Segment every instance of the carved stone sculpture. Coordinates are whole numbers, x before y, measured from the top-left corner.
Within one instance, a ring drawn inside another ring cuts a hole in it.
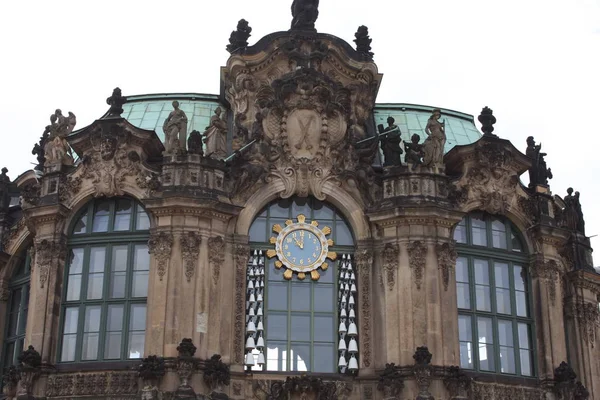
[[[189,382],[196,367],[195,359],[193,358],[196,351],[196,346],[192,343],[192,339],[184,338],[177,348],[179,355],[177,361],[177,373],[180,379],[180,384],[175,394],[176,398],[181,399],[196,399],[196,395],[193,389],[190,385]]]
[[[356,51],[362,56],[363,60],[368,61],[373,61],[373,57],[374,53],[371,50],[371,46],[372,40],[369,36],[368,28],[364,25],[359,27],[355,35]]]
[[[403,151],[401,148],[402,139],[401,138],[401,133],[395,122],[394,117],[388,117],[387,121],[388,127],[384,128],[383,125],[379,125],[378,128],[380,136],[381,148],[383,152],[384,160],[383,167],[391,166],[396,166],[401,165],[401,155]]]
[[[159,397],[159,389],[158,391],[159,380],[165,375],[166,369],[164,360],[162,357],[154,356],[150,356],[142,360],[142,362],[138,368],[139,377],[142,379],[143,385],[141,396],[143,400],[157,400]]]
[[[444,380],[444,384],[448,390],[452,400],[468,400],[468,390],[471,383],[471,378],[469,378],[461,368],[457,366],[450,366],[449,371],[448,377]]]
[[[227,155],[226,151],[227,147],[227,122],[224,115],[221,118],[222,111],[220,107],[216,107],[214,114],[211,118],[210,124],[207,128],[203,135],[206,146],[206,156],[215,159],[222,159]]]
[[[185,232],[181,237],[180,241],[182,256],[184,261],[185,271],[185,275],[188,283],[190,282],[197,265],[201,240],[200,235],[196,232]]]
[[[444,290],[447,291],[448,289],[450,277],[453,273],[456,262],[458,255],[455,249],[454,242],[450,243],[445,243],[437,244],[436,248],[438,263],[438,268],[442,271],[442,275]]]
[[[205,365],[204,374],[204,381],[210,390],[214,390],[218,388],[222,385],[229,386],[231,377],[230,371],[230,367],[223,362],[220,355],[216,354],[206,361]]]
[[[20,366],[20,377],[21,375],[20,386],[17,395],[17,399],[34,399],[33,392],[33,386],[41,371],[41,355],[30,345],[27,350],[22,353],[18,358]]]
[[[171,252],[173,244],[173,237],[170,233],[164,232],[153,232],[148,242],[149,246],[149,253],[153,255],[157,259],[158,274],[161,281],[166,273],[167,264],[171,256]]]
[[[236,31],[232,31],[229,39],[229,43],[226,47],[226,49],[230,54],[234,54],[242,52],[248,45],[248,40],[251,35],[252,28],[249,26],[249,22],[242,18],[238,23]]]
[[[44,144],[44,148],[45,166],[56,165],[73,165],[73,159],[70,147],[65,139],[73,130],[76,123],[76,116],[71,112],[68,113],[68,117],[62,116],[62,110],[58,109],[50,116],[51,124],[47,128],[49,134]]]
[[[492,110],[487,106],[483,108],[481,113],[478,118],[479,121],[482,125],[482,130],[484,133],[484,135],[496,136],[491,133],[495,130],[493,125],[496,123],[496,118],[493,114],[493,110]]]
[[[399,248],[397,244],[389,243],[385,245],[383,252],[383,268],[389,290],[392,291],[395,284],[395,276],[398,265]]]
[[[34,145],[32,150],[32,154],[37,156],[37,160],[38,164],[36,165],[35,170],[42,171],[44,170],[45,158],[45,147],[48,140],[50,134],[50,130],[51,126],[47,125],[38,143]]]
[[[127,98],[122,96],[121,89],[117,87],[113,91],[112,96],[108,97],[106,101],[110,108],[106,117],[120,117],[123,112],[122,106],[127,102]]]
[[[188,119],[186,115],[179,107],[179,102],[174,100],[172,104],[174,109],[168,116],[163,125],[163,129],[165,136],[165,154],[173,154],[184,153],[186,150],[186,140]]]
[[[411,137],[411,143],[404,142],[405,154],[405,162],[412,164],[412,170],[415,170],[417,166],[422,164],[422,159],[424,155],[423,145],[419,143],[421,137],[417,134],[413,134]]]
[[[381,374],[379,378],[379,382],[377,388],[379,391],[383,392],[385,400],[395,400],[399,398],[401,392],[404,387],[404,383],[401,375],[394,363],[386,364],[385,369]]]
[[[567,363],[563,361],[558,368],[555,369],[554,374],[554,392],[557,396],[557,400],[585,400],[589,399],[590,394],[588,390],[584,387],[582,383],[578,381],[576,382],[577,375]]]
[[[203,146],[202,134],[196,130],[191,132],[187,142],[188,146],[188,153],[192,154],[196,154],[202,156],[204,155]]]
[[[432,355],[426,346],[418,347],[413,357],[415,361],[415,365],[413,368],[413,373],[419,387],[419,393],[415,400],[434,400],[434,398],[429,391],[431,380],[432,368],[430,364],[431,363]]]
[[[581,233],[581,234],[585,235],[585,223],[579,198],[580,196],[579,192],[575,192],[575,195],[573,195],[573,189],[568,187],[567,192],[567,196],[565,196],[563,200],[565,204],[565,208],[563,217],[564,219],[564,224],[566,228],[572,231]]]
[[[291,30],[296,30],[315,31],[315,23],[319,14],[318,10],[319,0],[294,0],[291,7],[293,19],[291,26]]]
[[[9,398],[15,397],[17,393],[18,384],[21,378],[19,370],[14,366],[8,367],[2,377],[3,381],[3,393]]]
[[[533,188],[537,185],[548,185],[548,179],[552,179],[553,176],[550,168],[547,168],[544,158],[547,154],[541,152],[541,144],[536,146],[534,138],[531,136],[527,138],[527,144],[526,155],[532,159],[532,165],[529,171],[529,176],[530,180],[529,187]]]
[[[444,147],[446,142],[445,127],[445,121],[440,122],[441,114],[441,109],[434,109],[430,118],[429,119],[425,129],[425,132],[428,136],[424,143],[423,148],[424,152],[423,165],[427,167],[443,167]]]
[[[427,245],[421,241],[414,241],[408,245],[409,263],[410,268],[413,270],[413,275],[417,289],[420,290],[422,284],[424,273],[426,261],[427,251]]]

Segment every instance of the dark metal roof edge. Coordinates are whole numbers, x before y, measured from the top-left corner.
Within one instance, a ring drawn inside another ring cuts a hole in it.
[[[454,110],[438,107],[406,103],[376,103],[375,107],[375,111],[379,111],[383,109],[399,109],[402,111],[410,110],[412,111],[431,112],[433,109],[438,108],[441,110],[442,115],[447,115],[457,117],[462,119],[467,120],[472,123],[475,123],[474,116],[469,114]]]

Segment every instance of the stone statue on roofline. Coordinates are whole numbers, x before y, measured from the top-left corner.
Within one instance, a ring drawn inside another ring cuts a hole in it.
[[[388,127],[384,128],[382,124],[378,126],[379,135],[388,134],[380,138],[380,143],[384,158],[383,167],[391,166],[397,166],[401,165],[401,156],[403,152],[401,148],[402,139],[401,138],[401,133],[395,122],[394,118],[390,116],[387,119]]]
[[[291,9],[293,18],[291,26],[291,30],[315,31],[315,23],[319,14],[318,10],[319,0],[294,0]]]
[[[439,167],[443,166],[444,147],[446,142],[445,127],[445,121],[440,122],[441,113],[441,109],[434,109],[430,118],[429,119],[425,129],[425,132],[428,136],[423,145],[424,154],[423,161],[423,166],[430,167]]]
[[[530,180],[529,187],[533,188],[537,185],[548,185],[548,180],[553,177],[550,167],[548,169],[544,158],[547,154],[541,152],[541,145],[536,145],[533,135],[527,138],[527,144],[526,155],[533,160],[531,168],[529,170],[529,174]]]
[[[43,153],[45,166],[58,165],[73,165],[73,159],[71,150],[66,138],[73,130],[76,124],[76,116],[71,112],[68,113],[68,117],[63,116],[62,111],[58,109],[50,117],[51,125],[47,126],[44,135],[48,134],[47,139],[45,140]]]
[[[567,188],[567,195],[563,199],[565,204],[564,217],[564,227],[572,231],[577,232],[585,235],[585,223],[581,205],[579,198],[580,198],[580,193],[576,191],[574,196],[573,193],[573,188]]]
[[[210,158],[219,159],[223,159],[227,155],[226,151],[227,141],[227,125],[226,116],[221,117],[222,111],[221,107],[217,107],[214,112],[214,114],[211,118],[210,124],[206,129],[203,135],[206,146],[206,156]]]
[[[419,134],[413,134],[411,138],[411,143],[404,142],[405,152],[406,150],[405,159],[406,164],[412,164],[412,170],[415,170],[417,166],[422,164],[422,159],[424,155],[423,146],[422,144],[419,144],[420,138]]]
[[[238,23],[236,31],[232,31],[229,39],[229,43],[226,47],[226,50],[231,54],[235,54],[241,52],[248,47],[248,40],[251,35],[252,28],[249,25],[248,21],[241,19]]]
[[[174,109],[168,116],[163,125],[163,129],[165,136],[165,154],[171,155],[172,154],[181,154],[186,152],[186,140],[188,119],[186,115],[179,107],[179,102],[174,100],[172,104]]]

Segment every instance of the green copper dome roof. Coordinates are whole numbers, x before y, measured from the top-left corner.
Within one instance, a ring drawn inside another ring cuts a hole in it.
[[[185,94],[156,94],[132,96],[127,96],[127,103],[123,105],[124,111],[121,115],[132,124],[143,129],[155,130],[160,139],[164,141],[163,123],[173,109],[172,102],[176,99],[180,104],[180,109],[184,111],[188,118],[188,134],[194,130],[203,132],[210,123],[210,119],[219,104],[217,95],[189,93]],[[421,137],[421,143],[426,139],[425,127],[434,107],[408,104],[387,104],[377,104],[374,111],[374,118],[375,126],[382,124],[387,127],[387,118],[391,116],[395,119],[395,124],[400,128],[402,139],[409,142],[412,135],[416,133]],[[481,136],[475,125],[473,116],[455,111],[441,108],[442,118],[445,122],[447,139],[445,150],[447,152],[456,145],[463,145],[472,143],[478,140]]]

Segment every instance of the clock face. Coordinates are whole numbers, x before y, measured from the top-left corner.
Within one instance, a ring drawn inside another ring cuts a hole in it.
[[[290,220],[286,221],[286,226],[282,227],[277,224],[273,226],[273,231],[279,234],[271,239],[271,243],[275,244],[275,250],[269,250],[266,256],[273,257],[277,256],[278,260],[274,265],[278,268],[284,267],[287,269],[284,274],[285,279],[291,279],[294,272],[298,273],[298,279],[304,279],[306,274],[310,272],[312,280],[318,280],[320,275],[316,270],[320,268],[325,271],[328,267],[326,260],[328,258],[334,260],[337,254],[329,251],[329,246],[333,245],[333,241],[325,236],[332,231],[327,227],[320,229],[318,227],[318,222],[314,221],[307,223],[304,215],[299,215],[296,223]]]

